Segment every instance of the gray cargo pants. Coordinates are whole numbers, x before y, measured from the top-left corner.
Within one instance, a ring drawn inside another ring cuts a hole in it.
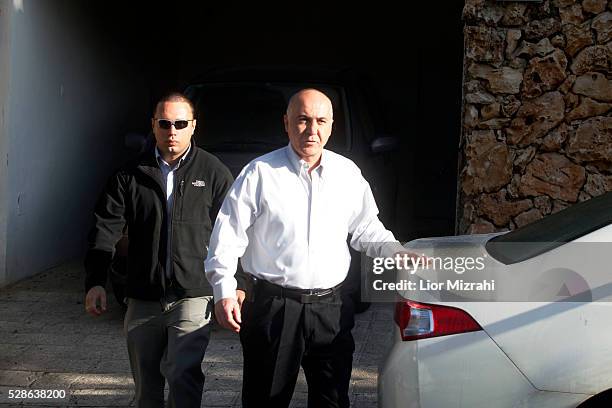
[[[135,399],[136,407],[164,407],[164,388],[166,379],[169,386],[168,407],[200,407],[202,398],[204,380],[201,365],[210,336],[210,321],[214,305],[211,296],[194,298],[185,298],[172,303],[163,305],[158,301],[144,301],[130,298],[124,322],[124,328],[126,336],[131,369],[135,384]]]

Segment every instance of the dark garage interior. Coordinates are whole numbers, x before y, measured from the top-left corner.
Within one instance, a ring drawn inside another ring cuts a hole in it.
[[[256,3],[244,4],[199,2],[157,3],[84,2],[65,0],[57,2],[13,2],[12,26],[14,42],[10,47],[12,94],[9,109],[16,117],[10,130],[8,188],[7,266],[3,282],[11,282],[82,256],[94,202],[110,172],[126,159],[125,134],[149,132],[150,115],[155,99],[169,90],[180,90],[214,68],[271,67],[278,71],[334,69],[349,73],[365,97],[376,136],[396,136],[400,147],[358,163],[362,168],[384,166],[395,174],[394,189],[379,188],[378,181],[370,179],[381,213],[381,218],[402,242],[424,236],[454,235],[458,148],[460,127],[463,40],[460,2],[445,3],[446,10],[435,12],[421,3],[402,8],[378,3],[358,6],[286,4],[272,9]],[[42,188],[49,176],[63,181],[64,190]],[[60,192],[70,188],[79,190],[79,200],[70,199]],[[18,125],[21,117],[28,118],[26,127]],[[57,230],[62,230],[64,239],[56,240]],[[33,156],[36,169],[26,165]]]
[[[399,136],[402,146],[391,159],[399,181],[395,214],[384,214],[384,220],[390,223],[399,239],[408,240],[422,236],[450,235],[454,233],[458,141],[460,132],[460,111],[463,44],[461,14],[462,2],[447,2],[445,11],[434,13],[422,4],[413,5],[410,13],[378,4],[344,7],[337,5],[314,6],[294,4],[268,10],[257,4],[241,5],[182,2],[178,4],[162,4],[140,8],[128,3],[118,12],[107,13],[105,8],[89,10],[100,32],[107,33],[107,40],[121,47],[121,54],[145,79],[149,93],[143,101],[150,109],[156,97],[170,89],[182,89],[200,75],[213,67],[260,66],[315,68],[322,67],[342,67],[359,73],[371,97],[370,106],[377,111],[376,133]],[[148,127],[148,117],[133,117],[125,131],[141,131]]]

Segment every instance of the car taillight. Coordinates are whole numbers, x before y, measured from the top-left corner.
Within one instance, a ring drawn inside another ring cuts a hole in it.
[[[468,332],[482,330],[482,327],[465,311],[454,307],[428,304],[411,301],[397,301],[395,311],[395,322],[399,325],[402,340],[406,341]]]

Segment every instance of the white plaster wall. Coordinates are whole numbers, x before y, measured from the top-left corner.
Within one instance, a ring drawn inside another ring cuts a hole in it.
[[[8,168],[0,176],[0,285],[21,279],[82,255],[87,231],[90,225],[93,203],[111,169],[117,165],[123,134],[128,130],[123,127],[135,104],[146,104],[144,89],[132,67],[122,59],[114,46],[106,40],[102,29],[89,21],[84,8],[88,2],[36,0],[2,0],[0,39],[0,103],[9,116],[1,125],[0,153],[2,170],[8,155]],[[14,8],[21,3],[22,10]]]
[[[8,0],[0,0],[0,286],[4,284],[7,280],[6,258],[8,213],[8,150],[9,146],[8,129],[8,106],[9,84],[10,73],[9,68],[10,42],[11,20],[13,11],[12,2]]]

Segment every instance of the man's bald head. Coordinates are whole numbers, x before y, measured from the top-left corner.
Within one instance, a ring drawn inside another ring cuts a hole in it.
[[[287,108],[287,114],[296,109],[296,107],[302,107],[306,102],[311,103],[315,103],[320,104],[328,108],[332,119],[333,119],[333,109],[331,100],[322,92],[316,89],[312,88],[307,88],[299,91],[294,94],[289,100]]]
[[[315,168],[320,162],[323,148],[331,135],[333,119],[333,110],[331,101],[325,94],[318,90],[309,88],[301,90],[291,97],[288,104],[287,111],[284,117],[285,129],[287,132],[290,140],[291,146],[301,159],[308,163],[311,169]]]

